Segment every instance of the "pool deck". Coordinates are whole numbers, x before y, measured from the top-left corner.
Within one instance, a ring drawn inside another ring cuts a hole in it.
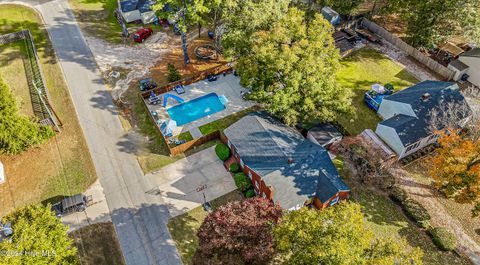
[[[215,92],[218,96],[224,95],[230,101],[226,104],[226,108],[223,110],[202,118],[183,125],[178,127],[172,135],[175,136],[188,131],[192,131],[191,133],[194,138],[200,138],[198,127],[251,107],[255,105],[255,102],[243,100],[240,92],[247,90],[239,84],[240,78],[231,74],[227,74],[226,76],[218,75],[218,81],[210,82],[204,80],[185,86],[185,93],[179,95],[174,91],[167,92],[176,95],[187,101]],[[164,121],[169,120],[167,109],[180,104],[175,100],[169,97],[167,107],[163,108],[163,96],[165,93],[160,95],[162,99],[157,105],[151,105],[147,104],[149,111],[156,111],[160,119]]]

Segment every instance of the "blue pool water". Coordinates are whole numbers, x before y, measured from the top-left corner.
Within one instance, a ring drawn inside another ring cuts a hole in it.
[[[170,108],[167,111],[171,119],[175,120],[178,126],[180,126],[212,114],[221,111],[225,109],[225,106],[221,102],[217,94],[215,93],[211,93],[206,95],[183,103]]]

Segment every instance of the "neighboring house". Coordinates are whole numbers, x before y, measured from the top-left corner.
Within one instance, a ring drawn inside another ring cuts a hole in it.
[[[263,112],[257,112],[246,116],[224,130],[225,141],[231,150],[234,158],[240,165],[243,171],[251,180],[257,194],[279,204],[283,209],[292,210],[298,209],[308,204],[314,204],[317,208],[322,209],[334,204],[340,200],[348,198],[350,190],[342,181],[326,149],[305,139],[298,131],[285,125]]]
[[[307,134],[307,139],[314,143],[319,145],[327,149],[333,144],[338,142],[342,140],[343,135],[339,132],[337,128],[331,124],[327,123],[322,123],[324,124],[319,124],[310,129]]]
[[[141,20],[143,24],[148,24],[156,22],[158,19],[155,13],[151,8],[152,5],[155,4],[155,1],[141,0],[120,0],[119,5],[120,9],[123,19],[128,23]]]
[[[468,81],[475,85],[475,86],[480,87],[480,48],[474,48],[470,50],[465,52],[459,56],[458,61],[469,67],[466,70],[466,74],[470,75],[469,76]]]
[[[462,117],[458,117],[458,126],[464,126],[470,116],[471,112],[466,101],[460,92],[457,84],[452,82],[430,81],[424,81],[406,89],[395,93],[383,99],[377,113],[384,119],[377,126],[375,133],[396,153],[399,159],[409,155],[437,141],[437,136],[431,132],[430,124],[431,122],[431,112],[435,109],[439,110],[451,103],[459,108],[464,107],[466,113],[458,113]],[[441,111],[437,111],[439,118],[446,113]]]
[[[455,74],[452,79],[455,81],[462,79],[462,78],[467,72],[469,68],[469,66],[465,64],[458,59],[456,59],[448,64],[448,68],[454,71],[455,73]]]

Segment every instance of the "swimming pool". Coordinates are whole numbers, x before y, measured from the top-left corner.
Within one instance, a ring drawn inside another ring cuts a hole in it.
[[[170,108],[167,111],[171,119],[175,120],[178,126],[183,125],[212,114],[221,111],[225,109],[225,106],[221,102],[218,95],[215,93],[211,93],[206,95],[183,103]]]

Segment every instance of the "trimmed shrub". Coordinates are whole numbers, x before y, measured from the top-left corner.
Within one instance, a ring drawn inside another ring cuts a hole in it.
[[[237,163],[232,163],[229,168],[229,171],[233,173],[239,172],[240,168],[239,164]]]
[[[246,198],[250,198],[255,196],[255,191],[252,189],[250,189],[245,192],[245,196]]]
[[[179,72],[175,67],[173,64],[169,63],[167,66],[168,73],[168,77],[167,77],[169,82],[173,82],[177,81],[181,79],[181,76]]]
[[[418,202],[411,199],[406,199],[403,203],[403,208],[404,208],[407,215],[423,227],[424,227],[428,226],[428,222],[431,218],[431,217],[425,208],[420,204]]]
[[[223,161],[227,160],[230,156],[230,151],[227,145],[223,144],[224,143],[220,143],[216,145],[215,150],[216,153],[219,158]]]
[[[430,230],[430,234],[432,238],[433,241],[438,248],[445,251],[450,251],[456,248],[457,243],[455,235],[446,229],[442,227],[436,227]]]
[[[252,186],[250,179],[242,172],[241,172],[234,174],[234,180],[237,187],[243,192],[244,192],[251,188]]]
[[[390,190],[390,198],[395,201],[399,203],[403,203],[408,198],[407,193],[403,189],[398,186],[393,186]]]
[[[394,90],[394,86],[390,83],[388,83],[384,85],[384,87],[386,90],[390,90],[393,91]]]
[[[25,116],[20,114],[17,105],[16,100],[9,87],[0,79],[0,154],[7,154],[12,155],[20,153],[35,145],[45,143],[47,140],[55,135],[54,131],[49,127],[43,126]]]

